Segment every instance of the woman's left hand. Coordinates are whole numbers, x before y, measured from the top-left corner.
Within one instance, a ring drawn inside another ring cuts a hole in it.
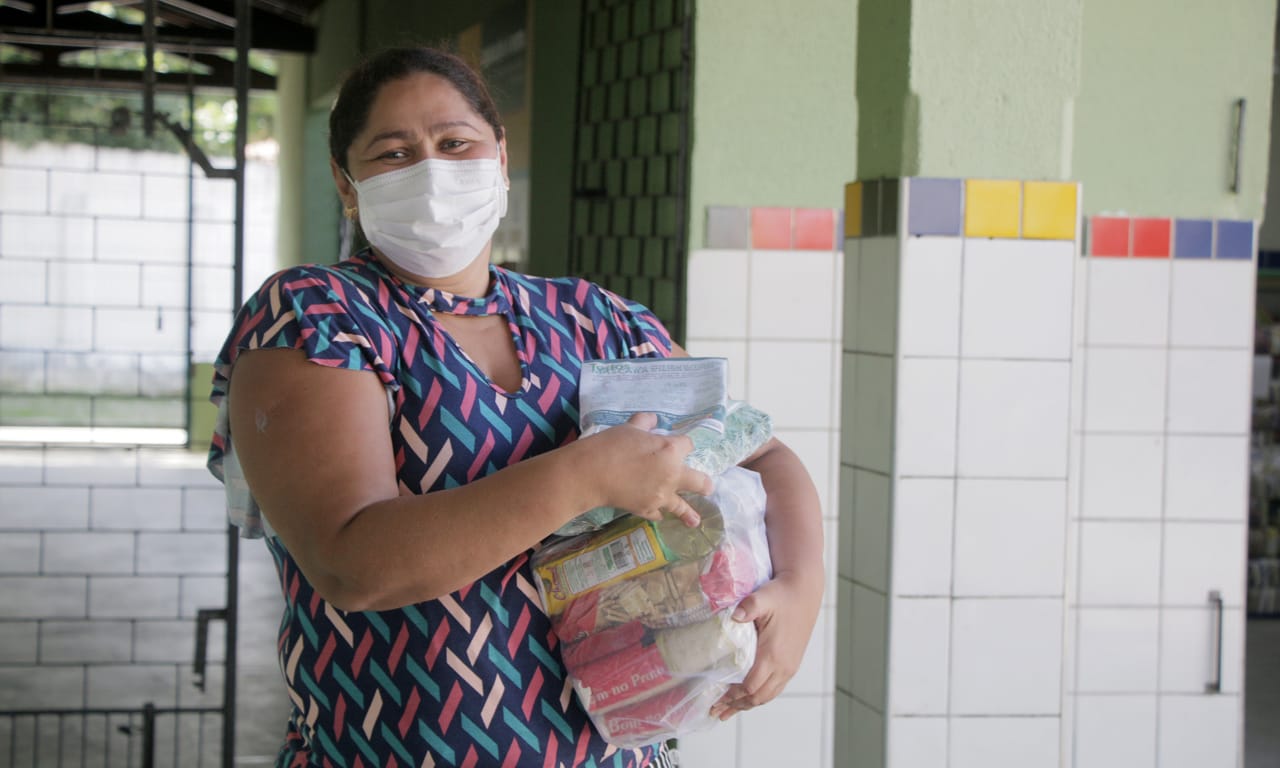
[[[768,582],[742,601],[732,617],[741,622],[754,621],[757,631],[757,645],[754,664],[743,682],[732,686],[710,710],[711,715],[724,721],[738,713],[766,703],[779,695],[798,669],[807,646],[816,617],[812,590],[792,582],[785,574]]]

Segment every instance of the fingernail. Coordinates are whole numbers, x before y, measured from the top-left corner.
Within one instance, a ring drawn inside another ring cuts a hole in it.
[[[686,525],[691,528],[700,525],[701,520],[700,515],[694,512],[687,515],[685,519]]]
[[[734,612],[732,615],[733,620],[741,622],[745,620],[746,616],[745,610],[739,607]]]

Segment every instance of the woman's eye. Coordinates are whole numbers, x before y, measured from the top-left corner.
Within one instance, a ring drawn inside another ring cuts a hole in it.
[[[468,142],[460,139],[448,139],[441,142],[440,147],[441,151],[456,152],[462,150],[467,146]]]
[[[381,154],[376,158],[379,160],[398,160],[408,158],[408,153],[403,150],[391,150]]]

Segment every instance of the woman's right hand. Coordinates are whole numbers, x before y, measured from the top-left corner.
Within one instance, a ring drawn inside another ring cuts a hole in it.
[[[680,493],[710,495],[714,484],[707,474],[685,466],[684,459],[693,449],[692,440],[686,436],[665,436],[649,432],[658,422],[653,413],[638,413],[625,423],[577,441],[577,449],[585,452],[589,463],[590,481],[597,483],[603,498],[601,506],[612,506],[651,520],[673,517],[681,518],[690,528],[699,524],[700,516]]]

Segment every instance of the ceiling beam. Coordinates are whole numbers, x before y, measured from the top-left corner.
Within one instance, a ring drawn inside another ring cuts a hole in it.
[[[0,70],[0,83],[13,83],[63,86],[115,88],[140,91],[146,85],[143,71],[104,69],[92,69],[54,64],[6,64]],[[207,74],[176,72],[154,73],[157,90],[169,92],[186,92],[190,86],[198,89],[217,88],[233,89],[234,85],[232,67],[225,70],[215,70]],[[276,77],[257,71],[251,71],[250,90],[268,91],[276,88]]]

